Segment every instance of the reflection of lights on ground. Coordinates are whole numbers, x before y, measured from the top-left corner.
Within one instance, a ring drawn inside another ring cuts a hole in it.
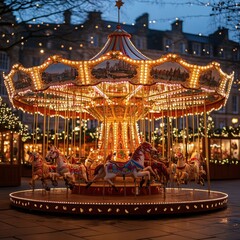
[[[224,218],[220,220],[220,223],[226,223],[224,224],[229,223],[228,218]]]
[[[232,226],[235,228],[239,228],[239,224],[240,226],[239,221],[240,220],[231,220],[233,219],[229,220],[229,218],[224,218],[220,220],[220,223],[227,224],[231,223],[229,222],[234,222]]]

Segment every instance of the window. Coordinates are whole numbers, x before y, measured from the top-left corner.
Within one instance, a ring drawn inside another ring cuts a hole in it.
[[[136,48],[141,49],[143,49],[143,40],[140,38],[136,38],[135,44],[136,42]]]
[[[47,48],[50,49],[52,48],[53,44],[53,42],[51,40],[47,42]]]
[[[6,72],[9,71],[9,58],[6,52],[0,52],[0,92],[1,96],[6,96],[7,94],[6,88],[4,82],[2,75],[2,72]]]
[[[207,44],[206,46],[205,44],[203,50],[202,48],[203,55],[208,56],[212,56],[213,51],[212,46]]]
[[[173,49],[173,43],[171,39],[165,39],[165,41],[164,48],[166,52],[172,52],[173,51],[172,47]]]
[[[234,49],[233,47],[232,54],[232,59],[235,61],[240,60],[240,51],[236,46]]]
[[[40,58],[38,57],[32,57],[32,64],[33,66],[37,66],[40,65]]]
[[[222,58],[225,58],[225,52],[223,47],[220,47],[218,50],[218,56]]]
[[[0,71],[0,95],[3,96],[7,96],[7,91],[5,86],[3,77]]]
[[[230,157],[230,141],[227,139],[222,139],[221,147],[222,153],[222,159],[229,159]]]
[[[217,112],[224,113],[225,113],[225,109],[226,111],[225,107],[223,107]]]
[[[18,134],[14,133],[12,136],[11,131],[5,131],[3,135],[2,133],[0,136],[0,163],[3,164],[19,164],[19,160],[18,155],[19,151],[18,144]]]
[[[99,39],[98,35],[90,35],[88,38],[89,45],[94,47],[98,47],[99,45]]]
[[[192,48],[193,51],[191,52],[195,55],[200,56],[201,54],[201,45],[198,43],[193,43]]]
[[[0,52],[0,71],[8,71],[9,69],[9,58],[6,52]]]
[[[238,107],[238,96],[234,95],[233,97],[232,95],[232,112],[234,113],[238,113],[239,112]]]
[[[46,30],[45,33],[46,36],[51,36],[53,33],[54,32],[50,30]]]
[[[182,54],[186,54],[186,44],[184,43],[180,43],[179,48],[179,52]]]
[[[221,119],[220,118],[219,125],[220,130],[221,129],[226,126],[225,120]]]
[[[221,151],[221,140],[219,139],[210,139],[210,152],[211,156],[210,154],[211,159],[218,160],[222,160]]]

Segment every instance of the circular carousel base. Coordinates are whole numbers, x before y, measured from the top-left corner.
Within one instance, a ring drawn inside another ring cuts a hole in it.
[[[47,191],[40,189],[20,191],[11,193],[10,196],[11,205],[20,209],[39,212],[62,214],[68,214],[90,216],[156,216],[160,217],[166,215],[174,215],[200,213],[205,213],[226,208],[228,200],[228,195],[222,192],[185,188],[166,188],[166,189],[151,185],[151,188],[140,191],[138,195],[126,193],[133,193],[134,187],[122,187],[123,191],[120,191],[116,194],[110,194],[110,188],[101,186],[90,187],[96,191],[90,190],[82,190],[81,186],[75,187],[72,191],[65,188],[54,188],[49,191]],[[96,194],[97,188],[99,190],[98,194]]]

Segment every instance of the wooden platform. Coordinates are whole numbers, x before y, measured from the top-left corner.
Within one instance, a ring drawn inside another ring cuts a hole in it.
[[[32,211],[59,214],[67,214],[91,216],[139,216],[155,216],[174,215],[198,213],[205,213],[226,208],[228,200],[228,195],[222,192],[202,190],[200,189],[178,188],[168,188],[164,191],[163,187],[157,194],[151,194],[151,188],[149,192],[147,191],[138,195],[133,194],[129,195],[118,195],[102,194],[98,195],[86,194],[80,194],[72,193],[69,189],[63,188],[55,188],[48,192],[42,189],[28,190],[10,193],[10,197],[11,205],[17,208]]]

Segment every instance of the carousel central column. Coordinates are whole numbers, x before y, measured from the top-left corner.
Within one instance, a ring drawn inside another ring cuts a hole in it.
[[[134,122],[130,121],[130,118],[124,120],[120,118],[118,119],[106,119],[106,123],[102,125],[100,135],[100,139],[104,139],[105,141],[106,156],[110,153],[116,153],[116,157],[118,161],[124,161],[128,160],[128,157],[129,153],[133,152],[135,149],[140,143],[140,141],[138,133],[138,125]],[[102,142],[99,146],[100,153],[104,151],[104,145]]]

